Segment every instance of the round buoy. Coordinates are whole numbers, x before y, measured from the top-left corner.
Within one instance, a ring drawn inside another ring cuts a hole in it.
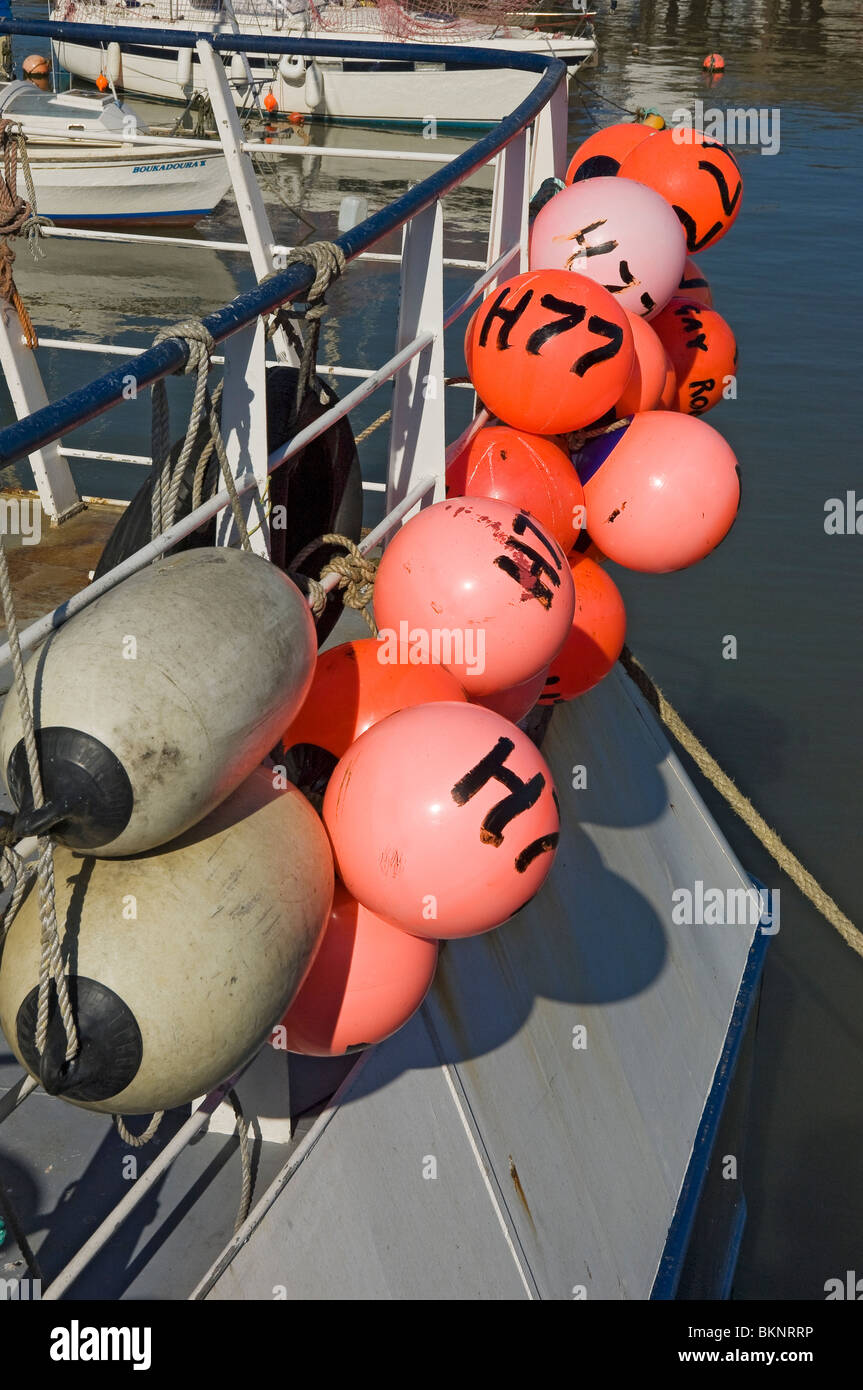
[[[273,1044],[304,1055],[339,1056],[379,1043],[402,1027],[420,1006],[434,978],[438,953],[437,942],[413,936],[386,922],[356,901],[340,882],[336,883],[331,914],[310,970],[296,998],[273,1034]]]
[[[35,1045],[41,936],[38,891],[33,886],[8,932],[0,966],[0,1025],[17,1058],[48,1092],[88,1109],[116,1113],[142,1113],[177,1107],[210,1090],[242,1066],[263,1043],[292,1000],[310,964],[328,916],[333,892],[332,856],[319,818],[295,788],[277,791],[265,770],[259,769],[203,822],[158,852],[120,860],[83,858],[63,848],[55,852],[56,907],[69,990],[81,1046],[76,1059],[65,1064],[66,1038],[52,985],[47,1047],[40,1061]]]
[[[590,690],[608,674],[620,656],[625,639],[626,625],[625,607],[618,587],[601,565],[585,555],[575,555],[569,559],[575,587],[576,603],[571,630],[559,654],[550,665],[539,703],[543,705],[555,704],[570,700]]]
[[[668,356],[651,323],[637,315],[630,315],[630,325],[633,334],[634,356],[632,371],[623,394],[613,409],[613,418],[620,419],[638,412],[657,408],[667,381]]]
[[[101,92],[103,92],[108,89],[109,84],[108,80],[104,73],[100,72],[97,77],[96,82],[97,89]]]
[[[44,56],[40,54],[31,54],[24,58],[22,65],[22,71],[25,77],[29,78],[46,76],[50,71],[50,65],[48,59]]]
[[[335,769],[324,798],[323,817],[333,846],[338,872],[351,894],[383,919],[428,939],[470,936],[499,926],[535,896],[550,871],[559,834],[559,819],[551,773],[536,747],[520,729],[492,711],[475,705],[441,703],[405,709],[374,726],[355,742]]]
[[[692,301],[675,298],[652,323],[674,366],[677,388],[675,408],[690,415],[701,415],[717,404],[734,377],[738,358],[736,341],[729,325],[716,310]]]
[[[711,53],[704,58],[702,66],[706,70],[710,72],[720,72],[724,70],[725,66],[725,61],[723,56],[718,53]]]
[[[314,672],[316,640],[309,607],[299,589],[275,566],[249,552],[221,548],[194,550],[156,561],[96,600],[50,636],[25,666],[31,701],[38,685],[34,714],[47,812],[32,813],[32,795],[17,699],[12,691],[0,716],[0,768],[20,816],[22,835],[45,823],[60,843],[95,854],[113,856],[141,853],[182,833],[229,795],[270,750],[304,700]]]
[[[526,510],[554,537],[566,553],[571,549],[584,524],[584,492],[567,454],[552,440],[503,426],[491,426],[479,430],[464,449],[451,461],[446,472],[447,495],[495,498]]]
[[[661,310],[677,289],[686,259],[685,236],[667,202],[654,191],[622,176],[614,178],[592,178],[559,191],[537,215],[531,229],[529,257],[531,270],[557,269],[579,273],[601,284],[625,310],[650,318]]]
[[[492,291],[472,317],[466,333],[465,354],[470,377],[487,410],[512,427],[540,435],[561,434],[584,427],[615,404],[625,386],[632,364],[632,335],[623,308],[610,292],[586,277],[563,270],[539,270],[519,275]]]
[[[656,408],[663,410],[677,410],[678,388],[676,371],[670,356],[666,349],[665,354],[665,372],[662,390],[659,401]]]
[[[290,112],[288,117],[290,124],[299,126],[304,124],[305,120],[305,117],[303,113],[293,111]]]
[[[529,513],[493,499],[455,498],[435,504],[412,517],[390,541],[379,567],[374,590],[374,607],[380,635],[395,653],[402,632],[455,675],[469,696],[489,694],[529,680],[548,665],[561,646],[571,623],[574,600],[571,577],[563,549]]]
[[[616,176],[623,159],[642,141],[654,133],[650,126],[634,121],[613,124],[596,131],[585,140],[574,153],[565,174],[565,185],[600,176]]]
[[[492,710],[513,723],[519,723],[536,705],[545,685],[546,673],[544,669],[531,679],[513,687],[486,695],[472,697],[472,702]]]
[[[704,421],[674,412],[654,411],[636,415],[626,427],[588,442],[573,459],[585,488],[588,532],[608,558],[632,570],[660,573],[682,569],[701,560],[722,541],[736,518],[741,491],[735,455],[722,436]]]
[[[698,265],[691,258],[687,258],[682,276],[678,286],[676,297],[686,298],[708,307],[713,307],[713,296],[709,283]]]
[[[621,164],[621,176],[643,183],[662,195],[673,208],[684,229],[688,252],[696,253],[714,244],[727,233],[739,214],[742,198],[742,180],[737,162],[726,146],[705,136],[701,132],[678,126],[658,133],[640,145]]]
[[[666,128],[666,122],[663,116],[657,111],[653,109],[649,109],[644,114],[642,118],[642,123],[656,131],[660,131]]]
[[[390,644],[385,633],[382,640],[367,638],[344,643],[320,653],[312,682],[302,707],[284,733],[273,756],[277,763],[285,762],[289,776],[304,790],[322,794],[335,763],[362,732],[401,708],[436,701],[466,701],[466,697],[458,679],[440,664],[432,664],[430,644],[425,644],[405,626]]]
[[[271,114],[278,110],[278,102],[272,90],[268,90],[263,99],[263,104],[266,111]]]

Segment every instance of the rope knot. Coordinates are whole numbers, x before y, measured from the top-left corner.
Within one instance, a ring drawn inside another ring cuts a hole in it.
[[[199,373],[204,364],[209,369],[211,358],[216,345],[214,339],[201,320],[194,319],[186,319],[170,327],[160,330],[153,339],[153,347],[164,341],[176,338],[186,343],[189,351],[187,360],[177,371],[178,375]]]
[[[334,533],[327,533],[308,544],[296,557],[291,572],[291,577],[306,594],[315,617],[322,616],[328,597],[322,582],[330,573],[338,577],[337,589],[342,590],[342,605],[362,613],[373,636],[377,637],[377,628],[370,607],[372,600],[378,562],[364,555],[350,538]],[[306,558],[323,545],[340,546],[348,554],[335,556],[325,564],[318,579],[299,574],[298,567]]]

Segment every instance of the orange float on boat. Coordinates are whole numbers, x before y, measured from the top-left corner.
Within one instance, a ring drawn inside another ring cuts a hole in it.
[[[97,89],[101,92],[103,92],[108,88],[109,84],[108,80],[104,73],[100,72],[97,77],[96,82]]]
[[[615,176],[624,158],[642,141],[655,133],[652,126],[633,121],[613,124],[594,132],[578,147],[567,168],[564,181],[566,185],[596,176]]]
[[[278,102],[271,89],[264,95],[263,104],[266,111],[271,114],[278,110]]]
[[[584,501],[583,490],[568,455],[552,440],[504,426],[491,426],[479,430],[467,445],[449,464],[446,474],[447,495],[496,498],[527,510],[553,535],[566,553],[572,548],[584,524]]]
[[[676,297],[686,298],[699,303],[707,307],[713,307],[713,296],[709,283],[701,270],[694,260],[687,258]]]
[[[527,511],[494,499],[464,497],[440,502],[414,515],[391,540],[380,563],[374,588],[374,607],[380,639],[395,653],[404,641],[424,648],[459,680],[468,696],[492,694],[533,678],[550,663],[564,641],[571,622],[574,603],[572,580],[563,548]]]
[[[535,707],[544,688],[547,672],[542,670],[538,675],[518,685],[489,695],[473,697],[471,702],[492,710],[514,723],[518,723]]]
[[[389,652],[381,641],[370,637],[344,643],[319,653],[312,682],[302,707],[282,737],[281,744],[284,752],[303,744],[322,749],[338,760],[358,736],[374,724],[405,707],[441,700],[452,701],[467,700],[457,679],[441,665],[411,660],[410,640],[404,642],[402,651]],[[415,647],[414,656],[422,654]]]
[[[351,894],[377,916],[424,938],[459,938],[492,930],[524,906],[541,887],[551,869],[559,834],[559,818],[552,777],[543,757],[527,735],[497,713],[473,704],[438,703],[402,710],[368,730],[350,748],[333,772],[323,803],[323,819],[331,840],[339,874]]]
[[[589,441],[573,458],[586,492],[588,532],[609,559],[636,571],[662,573],[682,569],[700,561],[722,541],[736,518],[740,496],[738,465],[733,451],[721,435],[703,420],[676,412],[654,411],[636,415],[627,426]]]
[[[676,371],[670,356],[666,349],[665,354],[665,376],[660,399],[656,408],[663,410],[677,410],[678,391]]]
[[[421,1004],[434,978],[438,953],[437,942],[413,936],[382,920],[363,906],[337,880],[331,913],[311,968],[271,1041],[294,1052],[316,1056],[340,1056],[384,1040],[404,1025]]]
[[[654,320],[649,323],[641,316],[627,313],[633,335],[634,351],[633,366],[624,392],[612,411],[612,418],[620,419],[638,412],[658,408],[667,379],[668,359],[666,351],[653,328]]]
[[[556,704],[575,698],[598,684],[610,671],[619,657],[625,640],[626,618],[624,603],[618,588],[611,577],[598,563],[584,555],[575,555],[569,561],[575,586],[576,604],[571,630],[560,652],[550,666],[539,703],[543,705]]]
[[[491,292],[473,316],[466,331],[465,350],[468,372],[480,398],[490,412],[512,427],[541,435],[560,434],[584,427],[613,407],[628,381],[633,355],[632,335],[626,313],[607,289],[588,278],[565,270],[543,270],[524,272]]]
[[[676,400],[673,408],[690,415],[701,415],[718,403],[734,375],[738,358],[737,345],[731,328],[717,311],[690,300],[673,299],[651,324],[664,346],[673,365],[676,379]]]
[[[646,184],[665,197],[674,209],[685,231],[688,252],[696,253],[714,244],[726,234],[739,214],[742,198],[742,178],[736,160],[726,146],[688,127],[676,127],[660,132],[642,142],[622,161],[620,176]]]

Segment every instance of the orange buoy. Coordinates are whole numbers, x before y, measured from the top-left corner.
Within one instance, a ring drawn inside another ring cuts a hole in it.
[[[740,495],[737,458],[723,437],[705,421],[675,412],[654,411],[637,414],[627,426],[587,442],[574,459],[585,489],[589,533],[611,561],[641,572],[663,573],[685,568],[704,558],[722,541],[736,518]]]
[[[288,118],[291,125],[302,125],[305,121],[305,117],[302,113],[296,112],[290,112]]]
[[[675,368],[670,356],[665,349],[665,374],[662,391],[656,408],[664,410],[676,410],[678,399],[678,386]]]
[[[626,618],[624,603],[617,585],[600,565],[585,555],[574,555],[569,560],[575,586],[576,604],[571,630],[559,654],[550,665],[539,703],[543,705],[556,704],[579,696],[600,682],[610,671],[619,657],[625,640]]]
[[[642,124],[646,125],[654,130],[662,130],[666,128],[666,122],[663,116],[657,111],[651,110],[642,117]]]
[[[469,375],[485,407],[508,425],[539,435],[560,434],[582,428],[614,405],[627,383],[633,359],[632,334],[625,311],[602,285],[567,270],[547,269],[522,273],[491,292],[471,318],[465,337],[465,353]]]
[[[104,91],[108,88],[109,84],[108,80],[104,73],[100,72],[96,80],[96,85],[99,91]]]
[[[38,54],[31,54],[24,58],[22,65],[22,71],[25,77],[30,78],[38,76],[44,76],[49,73],[50,67],[48,59],[42,55]]]
[[[577,148],[567,168],[564,181],[566,185],[597,176],[612,176],[616,175],[624,158],[640,143],[655,132],[650,126],[635,121],[613,124],[594,132]]]
[[[574,600],[571,576],[563,549],[527,511],[496,499],[463,497],[444,500],[416,514],[391,538],[379,566],[374,589],[374,607],[380,638],[394,654],[403,640],[427,651],[459,680],[468,696],[492,694],[531,679],[549,664],[564,641],[571,622]]]
[[[447,495],[496,498],[529,511],[555,538],[566,553],[571,549],[584,525],[584,501],[583,490],[568,455],[552,440],[502,426],[491,426],[479,430],[464,449],[450,462],[446,474]]]
[[[715,310],[690,300],[674,298],[652,322],[656,334],[664,346],[674,366],[677,388],[676,409],[691,415],[701,415],[718,403],[735,373],[738,357],[737,347],[733,332],[722,316]]]
[[[375,914],[413,934],[430,939],[465,937],[493,929],[526,904],[541,887],[551,869],[559,834],[559,818],[552,776],[541,754],[526,734],[495,712],[473,704],[436,703],[399,711],[363,733],[337,765],[324,797],[323,815],[341,878],[350,893]]]
[[[713,296],[709,283],[694,260],[687,258],[676,296],[694,301],[708,307],[713,307]]]
[[[718,53],[711,53],[704,58],[702,66],[706,70],[713,72],[720,72],[724,70],[725,66],[725,61],[723,56]]]
[[[643,317],[627,312],[633,336],[634,354],[632,370],[624,392],[612,410],[611,418],[618,419],[643,411],[657,409],[666,384],[668,363],[666,350],[653,328]]]
[[[271,89],[264,95],[263,104],[266,111],[271,114],[278,110],[278,102]]]
[[[712,245],[727,233],[739,214],[742,198],[742,178],[736,160],[726,146],[686,127],[677,127],[658,133],[636,147],[621,165],[620,175],[645,184],[664,196],[674,209],[685,231],[688,252],[695,253]]]
[[[518,723],[534,708],[544,687],[547,673],[545,669],[529,680],[505,690],[482,696],[473,696],[471,702],[492,710],[514,723]]]
[[[289,1051],[316,1056],[340,1056],[383,1041],[405,1024],[421,1004],[434,978],[438,952],[437,942],[413,936],[387,923],[363,906],[337,880],[331,913],[311,969],[279,1026],[274,1031],[270,1042]]]
[[[308,770],[319,765],[326,770],[328,762],[314,756],[317,749],[329,754],[329,769],[364,731],[396,711],[409,706],[441,700],[467,700],[458,680],[441,665],[419,660],[422,654],[417,646],[411,646],[408,634],[401,651],[388,652],[384,643],[371,637],[344,643],[319,653],[312,682],[302,707],[282,737],[277,759],[294,749],[303,749],[297,756],[300,766]]]

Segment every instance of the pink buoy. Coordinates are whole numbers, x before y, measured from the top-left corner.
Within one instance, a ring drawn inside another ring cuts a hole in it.
[[[736,518],[741,493],[736,456],[720,434],[700,418],[669,411],[654,411],[636,415],[627,427],[589,441],[573,458],[585,489],[588,533],[608,558],[628,568],[645,572],[661,573],[682,569],[700,561],[722,541]]]
[[[537,703],[546,683],[547,671],[543,670],[538,675],[519,685],[488,695],[474,697],[473,703],[479,704],[496,712],[513,723],[517,723],[529,713]]]
[[[331,913],[315,958],[301,988],[271,1039],[273,1045],[306,1055],[340,1056],[384,1040],[404,1025],[421,1004],[434,978],[438,952],[437,943],[407,934],[373,914],[352,897],[337,880]]]
[[[339,875],[350,893],[373,913],[413,934],[429,939],[465,937],[487,931],[507,920],[536,894],[550,871],[559,834],[559,818],[551,774],[539,750],[523,732],[496,713],[476,705],[443,702],[399,711],[371,728],[354,743],[335,768],[324,798],[323,817],[332,844]]]
[[[668,203],[655,191],[620,175],[613,177],[598,177],[575,183],[557,193],[537,214],[531,230],[529,260],[531,270],[561,269],[585,275],[608,290],[625,310],[648,318],[659,313],[678,288],[686,259],[686,242],[682,227]]]
[[[453,498],[438,503],[413,516],[389,542],[378,570],[373,597],[381,661],[436,662],[452,672],[469,696],[490,694],[530,680],[550,663],[565,639],[572,617],[574,598],[571,575],[561,546],[529,513],[508,503],[486,498]]]

